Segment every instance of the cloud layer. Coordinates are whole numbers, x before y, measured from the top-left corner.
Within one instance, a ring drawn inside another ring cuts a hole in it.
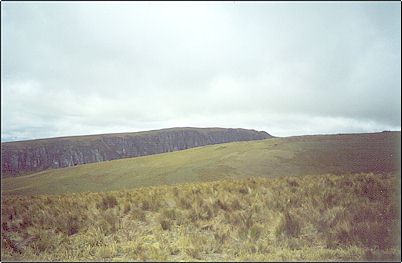
[[[364,132],[401,129],[401,16],[399,3],[243,3],[239,2],[211,3],[161,3],[129,2],[23,3],[11,2],[2,5],[2,141],[86,134],[124,132],[182,126],[213,127],[238,127],[264,130],[276,136],[325,133]]]

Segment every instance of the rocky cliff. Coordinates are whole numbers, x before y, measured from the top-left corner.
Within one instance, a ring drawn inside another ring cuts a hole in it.
[[[64,137],[14,142],[1,143],[2,176],[14,176],[41,171],[51,168],[58,168],[96,162],[161,153],[186,149],[199,146],[237,141],[258,140],[273,137],[264,131],[240,129],[208,128],[173,128],[144,132],[112,134]]]

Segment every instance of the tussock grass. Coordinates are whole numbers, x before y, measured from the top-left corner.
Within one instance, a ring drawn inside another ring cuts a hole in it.
[[[241,261],[324,260],[397,260],[400,256],[400,210],[398,198],[399,175],[361,173],[357,174],[300,176],[269,179],[256,177],[236,180],[230,179],[212,182],[152,187],[102,193],[86,193],[28,196],[4,195],[2,207],[2,260],[10,260],[123,261],[139,261],[154,260],[158,261],[197,260],[222,261],[227,260]]]

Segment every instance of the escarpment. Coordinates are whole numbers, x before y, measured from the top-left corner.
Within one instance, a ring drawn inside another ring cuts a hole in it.
[[[143,132],[94,135],[53,138],[13,142],[6,142],[1,144],[2,176],[16,176],[40,171],[52,168],[59,168],[97,162],[154,154],[180,150],[206,145],[238,141],[259,140],[273,137],[264,131],[259,131],[243,129],[207,128],[172,128]]]

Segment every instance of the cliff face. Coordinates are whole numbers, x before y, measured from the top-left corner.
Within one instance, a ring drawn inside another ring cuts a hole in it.
[[[2,176],[15,176],[35,172],[52,168],[58,168],[96,162],[154,154],[186,149],[205,145],[237,141],[258,140],[273,137],[264,131],[240,129],[206,128],[173,128],[146,132],[118,134],[95,135],[71,137],[65,137],[45,139],[26,141],[2,143],[1,148],[2,172]]]

